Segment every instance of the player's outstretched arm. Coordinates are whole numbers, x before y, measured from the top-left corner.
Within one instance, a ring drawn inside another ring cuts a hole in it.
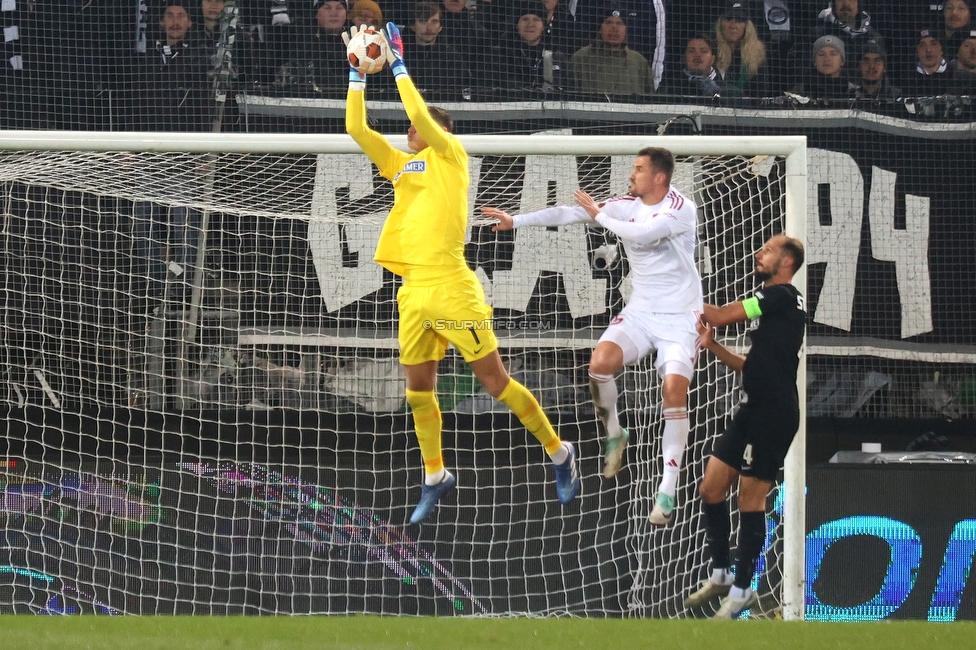
[[[592,219],[622,239],[645,245],[662,240],[677,234],[688,226],[669,215],[660,215],[645,223],[636,223],[629,220],[629,215],[625,207],[629,203],[609,201],[600,206],[586,191],[578,189],[574,192],[574,197],[578,206]]]
[[[644,223],[637,223],[614,218],[609,214],[605,206],[593,218],[598,223],[622,239],[634,242],[643,245],[649,245],[676,235],[687,229],[687,225],[673,219],[665,215],[659,215]]]
[[[736,372],[741,372],[747,357],[738,354],[732,351],[714,339],[714,328],[710,323],[706,322],[704,315],[697,323],[697,328],[700,338],[701,347],[710,351],[725,365]]]
[[[369,128],[366,117],[365,93],[366,83],[366,75],[350,67],[345,118],[345,126],[346,130],[374,163],[384,177],[391,178],[402,165],[397,166],[398,151],[379,133]],[[348,45],[349,41],[360,29],[353,25],[348,31],[342,34],[343,41]]]
[[[520,215],[511,215],[501,210],[489,206],[481,207],[483,215],[495,219],[499,222],[493,227],[493,231],[508,230],[525,226],[556,226],[582,222],[593,222],[588,214],[580,207],[566,206],[558,206]]]
[[[452,136],[432,118],[421,95],[414,85],[408,73],[404,59],[403,41],[398,28],[393,22],[388,22],[382,33],[387,42],[387,61],[396,81],[401,100],[411,122],[419,134],[429,146],[439,153],[445,153],[450,145]]]
[[[713,326],[723,326],[749,319],[744,302],[737,301],[720,307],[706,303],[704,306],[704,318],[707,323]]]

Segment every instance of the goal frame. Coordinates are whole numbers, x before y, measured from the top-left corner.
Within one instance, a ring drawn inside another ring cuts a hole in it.
[[[539,135],[458,135],[470,155],[632,155],[645,146],[664,147],[676,155],[775,155],[785,157],[785,233],[806,242],[807,201],[806,172],[806,136],[579,136],[546,134]],[[360,147],[348,135],[302,134],[242,134],[34,131],[0,131],[0,151],[104,151],[275,154],[362,154]],[[800,426],[785,462],[784,491],[783,619],[800,620],[804,619],[805,574],[806,350],[805,343],[801,351],[797,380],[800,408]],[[806,294],[806,268],[801,268],[794,277],[793,284]],[[405,134],[387,136],[394,147],[407,151]]]

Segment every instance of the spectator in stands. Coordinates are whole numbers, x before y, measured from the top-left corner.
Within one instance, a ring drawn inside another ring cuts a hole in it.
[[[972,30],[960,44],[955,58],[951,63],[951,82],[950,91],[957,95],[976,95],[976,30]]]
[[[547,15],[543,17],[544,27],[544,34],[543,39],[549,48],[554,51],[563,53],[568,57],[575,53],[583,44],[580,25],[566,0],[542,0],[545,7]],[[574,10],[579,5],[573,5]]]
[[[214,104],[207,78],[210,49],[191,37],[192,22],[183,0],[165,0],[159,23],[163,34],[148,51],[142,63],[140,109],[133,112],[140,128],[156,131],[188,132],[209,130],[212,126],[212,108]],[[152,300],[168,297],[180,301],[186,298],[192,273],[188,272],[195,262],[201,215],[197,210],[174,206],[170,207],[139,201],[133,207],[133,235],[135,254],[133,274],[147,281],[147,296]],[[164,169],[147,171],[140,181],[148,193],[176,193],[184,195],[188,203],[202,192],[201,178],[195,165],[174,163]],[[162,296],[168,280],[173,292],[168,296]]]
[[[887,53],[883,45],[876,41],[870,39],[864,46],[859,65],[859,78],[854,90],[855,99],[889,102],[899,98],[902,94],[901,89],[892,85],[887,74]]]
[[[672,13],[679,15],[686,26],[693,25],[706,28],[708,34],[717,19],[734,14],[744,21],[752,21],[759,37],[770,49],[772,40],[792,40],[798,24],[802,22],[805,34],[809,35],[813,31],[819,9],[815,12],[811,6],[823,7],[830,0],[809,0],[802,2],[798,0],[712,0],[705,2],[696,1],[687,3],[692,15],[669,7],[668,22],[672,20]],[[771,37],[771,31],[789,32],[785,34],[777,34],[775,39]],[[799,14],[803,12],[801,16],[794,16],[793,12]]]
[[[373,0],[357,0],[352,6],[348,13],[348,20],[350,25],[355,26],[365,25],[380,28],[384,27],[382,11],[379,4]]]
[[[851,88],[844,69],[846,59],[845,44],[839,37],[832,35],[824,35],[815,41],[812,52],[813,56],[813,70],[809,70],[799,84],[793,88],[793,93],[815,99],[834,99],[849,98],[851,94]]]
[[[549,50],[545,41],[545,17],[547,13],[545,6],[542,2],[530,1],[523,4],[516,19],[514,33],[509,35],[508,40],[502,47],[499,59],[502,63],[496,67],[498,75],[496,81],[499,86],[516,89],[543,90],[565,87],[568,83],[568,60],[563,53]]]
[[[206,44],[212,44],[216,47],[220,38],[220,18],[225,5],[225,0],[201,0],[200,5],[202,32],[203,39]]]
[[[941,41],[947,58],[954,57],[960,45],[973,28],[971,18],[969,0],[946,0],[942,8],[942,14],[943,22],[937,32]]]
[[[339,37],[335,39],[342,43],[341,35],[344,30],[348,17],[346,3],[342,0],[316,0],[317,7],[315,17],[316,26],[319,34],[326,34]]]
[[[159,20],[162,36],[148,52],[141,65],[139,106],[133,115],[141,129],[159,131],[174,131],[189,132],[210,130],[212,101],[207,76],[210,52],[201,42],[191,37],[192,22],[183,0],[166,0]]]
[[[627,26],[623,13],[616,9],[608,11],[600,27],[598,38],[593,43],[578,50],[571,59],[571,66],[576,79],[578,89],[587,93],[598,93],[616,95],[652,95],[655,91],[653,74],[647,59],[627,46]]]
[[[907,94],[918,97],[925,96],[934,96],[946,93],[949,84],[948,63],[944,55],[943,45],[939,37],[933,30],[924,29],[919,32],[916,47],[917,60],[914,74],[910,74],[905,89]]]
[[[403,31],[405,51],[409,54],[411,78],[418,89],[430,98],[434,96],[446,97],[450,99],[460,99],[461,93],[470,88],[470,78],[466,59],[457,47],[439,38],[442,29],[440,5],[423,0],[414,5],[413,17],[408,30]]]
[[[755,26],[742,2],[733,2],[723,13],[717,22],[715,28],[716,56],[715,67],[723,77],[724,95],[742,95],[754,97],[765,96],[768,92],[768,81],[766,73],[766,46],[759,37]]]
[[[841,39],[844,43],[847,59],[853,61],[858,61],[865,43],[869,40],[884,44],[884,39],[872,25],[872,17],[861,8],[860,0],[830,0],[828,7],[819,13],[815,36],[832,35]]]
[[[284,71],[290,77],[288,81],[292,84],[290,91],[301,92],[293,84],[299,84],[310,90],[333,97],[345,97],[348,78],[348,65],[346,57],[346,47],[341,37],[347,22],[347,10],[343,0],[316,0],[314,25],[303,26],[293,45],[293,51]]]
[[[675,74],[669,75],[658,91],[664,94],[713,98],[721,95],[723,80],[722,76],[714,66],[715,58],[715,47],[710,37],[706,35],[700,35],[691,38],[687,41],[684,52],[684,64],[683,69]]]
[[[658,38],[660,29],[666,25],[665,14],[665,5],[673,5],[679,3],[647,0],[579,0],[577,13],[581,28],[581,38],[584,43],[589,42],[594,32],[600,29],[607,15],[614,11],[619,13],[627,28],[627,47],[645,58],[651,67],[654,80],[654,89],[660,82],[664,71],[665,49],[665,42],[663,38]],[[699,31],[697,27],[684,34],[679,43]],[[568,4],[570,0],[562,0]]]

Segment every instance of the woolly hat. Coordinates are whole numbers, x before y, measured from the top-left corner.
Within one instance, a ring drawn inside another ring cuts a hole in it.
[[[546,7],[541,1],[535,0],[528,0],[517,5],[515,16],[516,20],[526,15],[535,15],[544,21],[546,20],[548,13]]]
[[[161,0],[154,4],[156,13],[155,14],[156,20],[160,22],[164,19],[166,12],[170,7],[178,7],[184,9],[185,11],[192,21],[194,20],[193,7],[192,3],[188,0]]]
[[[813,46],[812,53],[815,58],[820,50],[825,47],[831,47],[837,50],[840,54],[842,62],[846,63],[846,55],[844,43],[839,37],[832,35],[824,35],[817,39]]]
[[[883,62],[887,63],[887,54],[883,45],[874,39],[870,39],[865,45],[862,52],[862,56],[869,53],[877,54]]]
[[[610,8],[603,13],[603,17],[601,23],[607,19],[612,17],[621,19],[626,26],[628,14],[626,11],[614,8]]]

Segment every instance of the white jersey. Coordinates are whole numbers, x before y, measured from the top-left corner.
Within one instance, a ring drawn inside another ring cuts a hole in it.
[[[686,313],[703,310],[702,282],[695,263],[695,254],[697,231],[697,207],[672,186],[662,201],[654,205],[646,205],[636,197],[626,196],[611,199],[604,203],[595,221],[618,236],[622,243],[630,265],[633,294],[629,303],[655,313]],[[514,227],[530,226],[552,226],[593,221],[581,206],[559,206],[513,217]]]

